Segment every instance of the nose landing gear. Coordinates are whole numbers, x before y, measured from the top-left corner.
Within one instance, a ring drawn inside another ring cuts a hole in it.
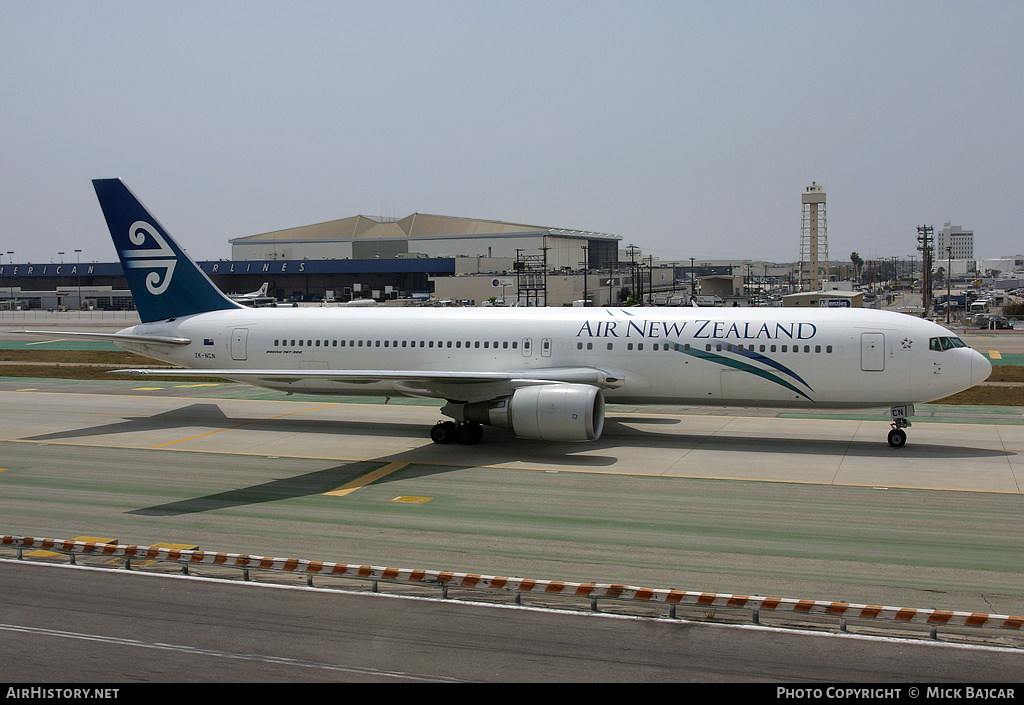
[[[907,434],[905,430],[911,426],[908,416],[909,417],[914,415],[914,406],[910,404],[891,407],[889,415],[892,420],[892,429],[888,435],[888,442],[891,447],[896,448],[900,448],[904,446],[907,440]]]
[[[907,419],[903,418],[898,418],[893,421],[892,428],[888,434],[888,442],[891,447],[896,448],[900,448],[904,446],[907,440],[907,434],[905,430],[911,425]]]

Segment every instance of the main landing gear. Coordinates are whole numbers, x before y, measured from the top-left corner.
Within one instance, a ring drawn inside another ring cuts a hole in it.
[[[453,421],[439,421],[430,431],[431,440],[435,443],[442,444],[458,443],[464,445],[471,445],[480,441],[483,436],[483,429],[481,424],[473,422],[465,422],[457,423]]]

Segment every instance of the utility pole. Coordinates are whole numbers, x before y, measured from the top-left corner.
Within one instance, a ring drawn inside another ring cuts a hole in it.
[[[932,291],[932,257],[933,253],[932,240],[934,227],[930,226],[917,226],[919,247],[918,248],[922,253],[923,257],[922,262],[922,304],[925,310],[924,314],[926,317],[930,307]]]
[[[589,267],[587,245],[582,246],[583,252],[583,260],[581,263],[583,270],[584,296],[584,307],[588,307],[590,306],[588,290],[588,279],[587,277]]]
[[[951,309],[951,246],[947,246],[947,266],[945,275],[947,286],[946,313],[946,321],[947,327],[950,323]]]
[[[639,298],[642,306],[642,291],[638,292],[638,288],[642,290],[642,281],[640,281],[638,287],[638,277],[636,257],[639,250],[637,246],[630,244],[627,248],[627,252],[630,258],[630,268],[632,293],[635,302],[637,299],[637,295],[639,292]]]
[[[653,297],[653,256],[651,254],[646,258],[647,262],[647,294],[649,297]]]

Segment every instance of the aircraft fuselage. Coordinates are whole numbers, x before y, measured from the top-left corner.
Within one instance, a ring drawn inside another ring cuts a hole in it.
[[[939,325],[903,314],[874,311],[783,308],[574,308],[554,309],[378,308],[368,309],[328,308],[288,308],[216,311],[132,327],[123,334],[183,336],[191,341],[187,346],[169,347],[135,343],[117,343],[123,348],[170,363],[198,369],[281,370],[365,370],[372,369],[481,372],[538,371],[548,368],[587,367],[609,371],[621,377],[621,385],[603,391],[608,401],[638,404],[692,404],[788,407],[876,407],[932,401],[964,389],[987,378],[991,363],[971,348],[936,345],[933,341],[954,336]],[[285,391],[323,394],[390,395],[409,392],[392,380],[356,383],[318,378],[278,381],[267,379],[245,381]]]

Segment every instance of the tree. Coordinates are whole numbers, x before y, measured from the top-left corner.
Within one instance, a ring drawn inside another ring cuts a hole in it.
[[[851,253],[850,258],[852,262],[856,269],[858,283],[861,276],[861,270],[864,263],[863,259],[860,257],[859,253],[855,251],[856,252]]]
[[[1019,303],[1015,302],[1008,305],[1003,309],[1003,315],[1007,317],[1015,317],[1024,316],[1024,303]]]

